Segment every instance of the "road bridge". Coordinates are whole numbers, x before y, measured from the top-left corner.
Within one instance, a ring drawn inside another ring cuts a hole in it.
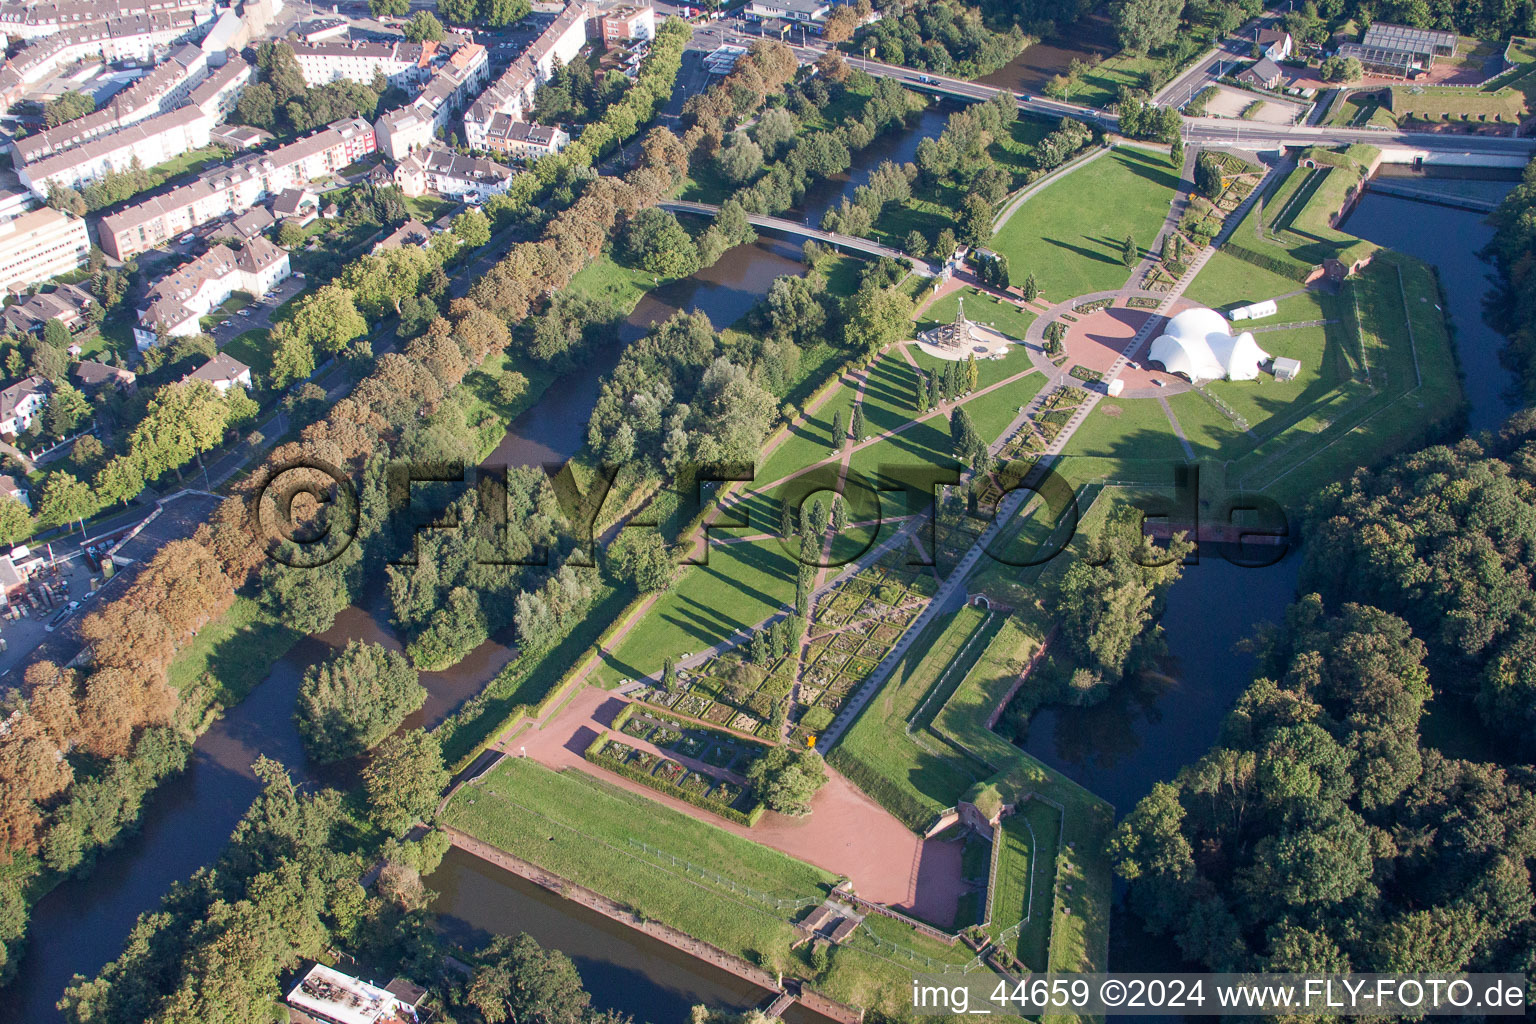
[[[870,239],[824,231],[798,221],[772,216],[748,213],[748,220],[755,228],[801,237],[830,245],[842,250],[851,250],[878,257],[910,260],[915,271],[922,276],[931,277],[938,273],[938,267],[926,261],[915,259],[903,252]],[[713,218],[719,214],[719,205],[685,201],[668,201],[658,204],[661,208],[676,213],[684,213]]]
[[[1190,142],[1208,146],[1229,146],[1251,150],[1279,149],[1288,147],[1335,146],[1360,143],[1389,148],[1402,148],[1425,154],[1426,161],[1440,163],[1517,165],[1536,153],[1536,138],[1466,135],[1379,128],[1351,128],[1303,125],[1270,125],[1237,119],[1206,117],[1184,117],[1184,136]],[[1004,89],[854,56],[847,58],[848,65],[880,77],[892,78],[915,90],[967,101],[986,100]],[[1119,117],[1105,111],[1035,95],[1015,93],[1021,110],[1040,117],[1070,117],[1111,132],[1117,128]],[[820,47],[792,47],[801,61],[815,62],[826,52]]]

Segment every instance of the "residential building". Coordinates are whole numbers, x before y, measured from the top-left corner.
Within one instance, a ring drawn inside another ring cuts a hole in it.
[[[252,387],[251,367],[222,352],[182,379],[209,383],[220,395],[226,394],[237,384],[248,390]]]
[[[0,289],[16,292],[82,266],[89,255],[90,243],[85,221],[64,212],[45,207],[0,223]]]
[[[376,254],[382,251],[410,246],[424,247],[429,243],[433,233],[426,225],[412,217],[394,231],[372,247],[371,253]]]
[[[201,50],[194,46],[184,45],[176,48],[168,59],[115,95],[101,108],[88,115],[12,142],[11,148],[18,165],[29,162],[82,145],[90,140],[179,107],[186,101],[193,87],[207,75],[207,62]]]
[[[496,114],[487,128],[485,148],[521,158],[531,158],[558,153],[570,142],[570,136],[558,126],[550,126],[512,119],[508,114]]]
[[[253,69],[246,61],[233,52],[228,52],[226,61],[212,69],[206,78],[192,89],[188,100],[204,114],[213,118],[216,123],[228,117],[233,110],[242,92],[252,79]]]
[[[193,335],[201,332],[200,320],[237,291],[244,291],[257,296],[265,294],[292,272],[288,252],[258,236],[249,240],[238,254],[223,244],[215,246],[206,253],[158,281],[146,296],[146,305],[138,310],[138,321],[134,329],[136,345],[142,351],[151,348],[164,337]]]
[[[13,499],[21,503],[29,511],[33,510],[29,493],[14,476],[8,474],[0,475],[0,495]]]
[[[85,60],[148,62],[168,47],[194,32],[211,17],[211,12],[195,11],[164,11],[135,15],[68,28],[56,27],[34,39],[0,66],[0,100],[7,105],[17,102],[25,95],[28,87],[53,77],[64,67]],[[11,27],[0,22],[0,32]]]
[[[1293,52],[1293,41],[1289,32],[1278,28],[1260,29],[1256,34],[1255,41],[1260,50],[1260,56],[1279,62],[1289,59]]]
[[[9,441],[27,430],[46,405],[51,386],[42,376],[31,375],[0,390],[0,436]]]
[[[488,159],[471,157],[438,147],[430,147],[413,153],[398,165],[395,172],[395,182],[407,196],[418,196],[430,192],[452,198],[469,201],[482,200],[492,194],[506,191],[514,174],[512,169]]]
[[[307,85],[318,86],[345,79],[364,84],[371,84],[376,73],[383,75],[390,85],[408,89],[426,80],[438,43],[380,42],[353,40],[329,41],[292,43],[292,48]]]
[[[256,206],[233,219],[229,226],[234,235],[242,239],[249,239],[263,234],[278,222],[268,206]]]
[[[89,0],[63,0],[51,3],[36,3],[25,0],[8,0],[0,5],[0,32],[26,40],[49,36],[81,26],[150,14],[183,12],[204,15],[211,14],[214,0],[123,0],[100,2]]]
[[[1283,71],[1277,63],[1268,57],[1264,57],[1259,60],[1236,76],[1238,81],[1253,87],[1263,89],[1273,89],[1278,86],[1283,75]]]
[[[92,360],[81,360],[71,372],[77,387],[86,394],[94,394],[108,387],[112,387],[123,391],[133,391],[136,387],[136,375],[133,371]]]
[[[49,319],[58,319],[68,330],[75,331],[87,324],[89,311],[97,303],[91,293],[76,285],[64,284],[49,292],[38,292],[4,309],[0,315],[7,327],[18,332],[41,332]]]
[[[388,986],[381,988],[317,963],[304,976],[287,995],[285,1002],[305,1020],[311,1019],[332,1024],[416,1024],[420,1018],[417,1007],[426,994],[424,989],[402,979],[393,979]]]
[[[650,3],[637,4],[622,3],[601,9],[588,25],[588,31],[592,38],[601,39],[607,47],[626,42],[653,39],[655,34],[655,12]]]
[[[81,145],[17,167],[18,178],[39,198],[47,198],[51,187],[82,188],[91,182],[103,180],[110,173],[122,173],[135,167],[150,168],[209,144],[213,119],[194,106],[188,105],[128,126]]]
[[[455,110],[462,106],[471,95],[483,87],[489,76],[488,54],[483,46],[469,42],[459,42],[445,61],[434,70],[431,77],[416,98],[408,105],[381,115],[375,125],[378,148],[397,163],[413,151],[431,144],[437,129],[445,125]]]
[[[505,114],[520,120],[532,105],[537,86],[552,77],[556,66],[567,64],[578,55],[586,42],[588,22],[595,16],[595,7],[584,0],[577,0],[568,5],[541,33],[521,56],[470,104],[464,115],[465,139],[471,148],[486,148],[486,136],[492,119],[498,114]]]
[[[119,212],[102,217],[98,230],[103,250],[117,259],[128,259],[196,227],[233,213],[243,212],[269,196],[331,174],[376,151],[375,129],[360,117],[340,120],[309,136],[269,152],[237,157],[231,165],[207,169],[196,180],[158,196],[144,199]]]
[[[302,228],[318,218],[319,212],[317,196],[307,188],[287,188],[271,201],[271,215],[277,220],[295,220]]]

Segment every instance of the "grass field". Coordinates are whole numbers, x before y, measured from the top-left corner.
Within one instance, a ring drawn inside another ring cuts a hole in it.
[[[1083,294],[1119,288],[1129,276],[1121,261],[1121,244],[1128,234],[1142,247],[1151,246],[1168,211],[1177,185],[1177,176],[1164,157],[1132,147],[1121,147],[1108,155],[1071,172],[1024,203],[995,236],[991,247],[1008,256],[1011,274],[1016,281],[1033,272],[1043,295],[1053,302]]]
[[[794,600],[795,564],[777,540],[728,544],[710,544],[707,564],[691,567],[628,634],[614,651],[604,654],[603,665],[593,677],[599,682],[636,677],[660,671],[664,658],[698,651],[724,640],[738,630],[752,626]]]
[[[459,792],[444,811],[446,823],[627,905],[644,917],[660,920],[753,962],[765,954],[786,957],[793,933],[789,922],[804,911],[790,904],[803,900],[819,902],[836,879],[815,867],[577,771],[556,772],[527,759],[507,758],[480,782]],[[631,840],[674,853],[694,865],[692,872],[636,845]],[[735,885],[723,883],[698,871],[702,867]]]
[[[266,329],[254,329],[243,332],[224,345],[223,351],[251,367],[254,375],[264,381],[270,374],[273,362],[273,351],[269,340],[270,332]]]

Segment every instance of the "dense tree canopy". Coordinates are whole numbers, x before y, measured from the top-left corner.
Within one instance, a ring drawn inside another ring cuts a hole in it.
[[[301,684],[295,714],[301,734],[311,755],[321,762],[333,761],[356,755],[373,746],[424,703],[427,694],[405,656],[377,644],[354,641],[328,659],[307,669]]]
[[[751,763],[746,775],[770,809],[787,814],[809,814],[811,801],[815,794],[828,780],[821,755],[813,750],[796,750],[780,745],[772,748]]]
[[[1140,802],[1122,824],[1113,846],[1118,871],[1130,881],[1131,903],[1152,929],[1172,936],[1185,958],[1214,970],[1337,971],[1525,970],[1532,958],[1531,891],[1526,862],[1536,851],[1536,801],[1519,772],[1450,759],[1419,743],[1419,721],[1430,692],[1424,646],[1402,620],[1378,609],[1346,603],[1332,616],[1315,594],[1298,603],[1268,642],[1264,676],[1253,684],[1228,717],[1217,747]]]

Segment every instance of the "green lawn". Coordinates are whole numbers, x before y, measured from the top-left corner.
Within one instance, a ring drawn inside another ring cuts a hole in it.
[[[960,302],[963,295],[967,318],[975,322],[991,325],[1008,337],[1022,341],[1030,325],[1036,318],[1035,314],[992,295],[967,287],[943,297],[928,307],[919,319],[915,331],[923,331],[938,325],[954,323]],[[921,354],[917,357],[926,369],[941,361]],[[1020,350],[1014,349],[1008,359],[998,362],[987,361],[987,365],[1007,365],[1013,363],[1012,355]],[[1022,277],[1015,283],[1022,283]]]
[[[663,658],[698,651],[728,638],[736,630],[752,626],[793,601],[796,571],[793,559],[776,539],[758,542],[709,545],[707,564],[691,567],[636,625],[614,651],[603,654],[603,665],[593,676],[599,683],[625,677],[634,678],[661,670]]]
[[[610,301],[622,309],[632,309],[642,296],[654,286],[654,275],[647,271],[623,266],[616,262],[610,254],[605,253],[594,260],[576,274],[568,285],[567,290],[590,298]]]
[[[415,197],[406,197],[404,201],[409,214],[422,223],[430,226],[441,216],[458,208],[460,204],[456,201],[433,196],[417,196]]]
[[[915,831],[924,829],[940,811],[953,805],[955,798],[988,773],[982,766],[957,755],[955,751],[922,730],[908,734],[907,723],[942,679],[951,661],[981,628],[986,614],[970,607],[935,619],[909,648],[877,695],[870,701],[830,754],[830,763]],[[925,718],[931,717],[934,708],[923,708]]]
[[[767,954],[786,959],[794,934],[789,921],[805,914],[803,907],[778,906],[775,901],[821,900],[835,879],[825,871],[572,769],[558,773],[527,759],[507,758],[480,782],[461,791],[446,807],[443,821],[486,842],[623,903],[643,917],[661,921],[752,962]],[[637,846],[636,842],[669,851],[694,865],[690,872]]]
[[[271,373],[273,361],[273,351],[270,342],[270,332],[266,329],[255,329],[243,332],[222,346],[224,352],[250,366],[258,379],[265,380]]]
[[[236,703],[265,678],[274,662],[284,656],[301,635],[270,616],[256,600],[241,595],[224,615],[204,627],[192,641],[176,655],[169,668],[169,682],[180,692],[198,684],[211,684],[204,698],[226,706]]]
[[[546,367],[532,365],[508,352],[490,355],[484,363],[467,374],[456,394],[465,405],[465,421],[476,431],[480,457],[488,457],[500,442],[513,419],[540,398],[559,375]],[[522,372],[528,379],[528,387],[516,401],[506,402],[501,396],[498,380],[505,372]]]
[[[993,238],[992,247],[1008,256],[1012,276],[1018,281],[1033,272],[1044,296],[1055,302],[1083,294],[1119,288],[1129,276],[1121,261],[1121,244],[1128,234],[1142,247],[1151,246],[1169,210],[1177,185],[1177,176],[1164,157],[1135,148],[1123,147],[1065,175],[1025,203]]]

